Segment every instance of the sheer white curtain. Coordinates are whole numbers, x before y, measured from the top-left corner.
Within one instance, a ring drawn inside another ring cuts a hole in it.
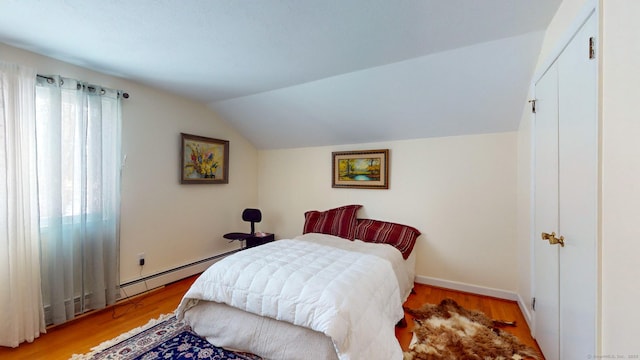
[[[43,296],[47,323],[62,323],[85,311],[102,308],[115,302],[119,284],[118,264],[120,185],[120,135],[121,119],[120,96],[117,91],[69,79],[53,76],[49,78],[39,77],[36,89],[38,160],[38,173],[40,196],[40,208]]]
[[[35,87],[36,70],[14,65],[0,63],[0,345],[14,347],[24,341],[32,341],[45,331],[41,292],[38,211],[38,193],[36,171]]]

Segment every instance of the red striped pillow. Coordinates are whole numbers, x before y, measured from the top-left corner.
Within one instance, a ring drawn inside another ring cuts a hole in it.
[[[356,234],[356,239],[368,242],[381,243],[387,243],[397,248],[402,254],[405,260],[409,256],[415,244],[416,239],[422,233],[413,227],[389,222],[367,219],[357,219]]]
[[[314,232],[317,233],[329,234],[351,240],[355,239],[356,223],[356,212],[363,205],[348,205],[320,212],[318,211],[311,211],[305,212],[305,222],[303,230],[303,234]]]

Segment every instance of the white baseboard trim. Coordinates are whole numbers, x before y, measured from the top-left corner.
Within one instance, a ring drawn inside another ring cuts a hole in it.
[[[214,263],[231,254],[240,250],[236,250],[221,254],[171,269],[120,284],[120,295],[119,299],[124,299],[168,284],[203,272]]]
[[[417,283],[450,289],[459,291],[466,292],[503,299],[519,302],[519,297],[517,293],[505,290],[486,287],[442,279],[417,275],[415,278],[415,282]]]
[[[514,301],[516,301],[523,315],[532,335],[534,334],[533,317],[532,313],[519,293],[498,289],[485,287],[459,282],[424,276],[415,276],[415,282],[417,283],[439,287],[449,289],[487,296]]]

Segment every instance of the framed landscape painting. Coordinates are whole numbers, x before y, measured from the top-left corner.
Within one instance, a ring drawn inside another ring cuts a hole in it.
[[[229,171],[229,141],[181,133],[181,184],[226,184],[230,181],[228,177]]]
[[[332,153],[333,160],[332,169],[332,187],[337,188],[356,188],[379,189],[388,189],[389,185],[388,175],[389,163],[388,157],[389,153],[388,149],[380,150],[346,151]]]

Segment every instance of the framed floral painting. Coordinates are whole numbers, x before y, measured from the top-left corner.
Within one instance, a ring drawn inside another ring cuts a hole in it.
[[[383,149],[381,150],[345,151],[332,153],[333,160],[332,169],[332,187],[337,188],[356,188],[379,189],[389,189],[389,182],[388,178],[389,174],[389,149]]]
[[[227,184],[229,181],[229,141],[181,133],[181,184]]]

